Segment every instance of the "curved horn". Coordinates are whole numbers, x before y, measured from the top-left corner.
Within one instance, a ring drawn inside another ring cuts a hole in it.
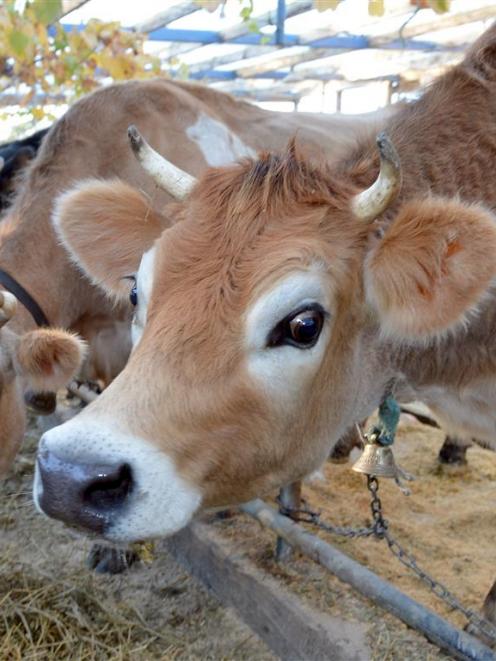
[[[154,180],[158,186],[170,194],[176,199],[181,200],[187,197],[197,180],[192,176],[174,165],[151,148],[134,125],[128,127],[128,135],[132,149],[137,159],[141,164],[145,170]]]
[[[355,196],[352,202],[352,207],[353,211],[358,218],[367,221],[373,220],[381,214],[395,198],[401,186],[401,171],[399,157],[391,141],[385,133],[381,133],[377,138],[377,143],[380,155],[380,170],[379,175],[375,182],[367,189]]]
[[[17,308],[17,298],[12,294],[8,292],[4,291],[0,291],[0,327],[7,323],[14,314]]]

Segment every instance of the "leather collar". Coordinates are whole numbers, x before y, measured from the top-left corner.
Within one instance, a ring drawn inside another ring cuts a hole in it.
[[[0,269],[0,285],[15,296],[22,305],[29,311],[35,322],[40,327],[48,327],[50,324],[42,309],[32,297],[15,279],[4,270]]]

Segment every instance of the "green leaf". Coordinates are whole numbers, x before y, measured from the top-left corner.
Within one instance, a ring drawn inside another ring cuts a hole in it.
[[[16,55],[20,57],[23,55],[29,43],[29,39],[26,34],[19,30],[12,30],[8,36],[8,41],[10,46]]]
[[[61,0],[34,0],[34,2],[30,5],[35,13],[36,19],[44,25],[48,25],[57,21],[62,12],[62,4]]]
[[[449,11],[450,9],[450,0],[429,0],[429,3],[432,9],[437,13],[444,13]]]

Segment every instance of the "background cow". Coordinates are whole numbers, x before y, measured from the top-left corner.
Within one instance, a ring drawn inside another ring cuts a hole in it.
[[[47,133],[49,129],[42,129],[25,138],[16,140],[6,143],[0,144],[0,213],[4,211],[11,203],[19,180],[19,176],[28,163],[34,158],[39,149],[42,140]]]
[[[168,211],[176,222],[163,232],[164,220],[137,191],[123,185],[88,182],[59,200],[55,221],[60,236],[81,267],[120,301],[130,297],[135,307],[134,348],[126,368],[96,402],[71,421],[44,434],[40,446],[34,496],[38,507],[49,515],[111,539],[124,541],[173,533],[185,525],[200,508],[242,502],[300,478],[317,468],[350,424],[369,415],[389,392],[401,399],[426,401],[455,432],[484,440],[495,449],[496,401],[495,279],[496,275],[496,184],[491,174],[496,163],[496,25],[477,42],[462,64],[444,76],[417,101],[387,122],[387,134],[376,144],[367,137],[338,164],[319,168],[300,155],[293,142],[283,156],[270,154],[229,167],[210,170],[187,195],[191,184],[168,164],[175,190],[187,201]]]
[[[0,430],[0,479],[5,476],[21,442],[24,433],[25,411],[19,391],[28,390],[36,394],[43,393],[48,390],[56,390],[67,384],[80,367],[85,353],[85,344],[74,335],[58,329],[41,329],[28,332],[20,336],[9,330],[7,322],[14,316],[18,305],[11,293],[0,291],[0,359],[1,369],[0,392],[0,418],[2,422]]]

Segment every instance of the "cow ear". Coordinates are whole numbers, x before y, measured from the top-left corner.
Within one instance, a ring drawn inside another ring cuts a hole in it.
[[[74,261],[89,277],[94,283],[104,288],[108,293],[118,297],[127,297],[129,293],[129,281],[124,279],[137,271],[143,253],[147,251],[165,227],[165,219],[153,209],[147,200],[141,193],[122,181],[118,180],[105,181],[97,180],[87,180],[80,183],[73,189],[63,194],[56,200],[52,220],[59,237]]]
[[[24,334],[19,340],[16,351],[16,370],[25,381],[27,387],[36,392],[55,391],[68,383],[74,376],[79,369],[86,353],[86,343],[75,335],[62,330],[54,329],[40,329]]]
[[[365,262],[365,283],[366,297],[378,314],[381,327],[386,334],[402,340],[411,340],[427,338],[443,332],[464,321],[468,313],[476,309],[496,274],[496,219],[491,213],[477,205],[469,205],[440,198],[429,198],[425,200],[413,200],[403,205],[395,219],[381,238],[373,241]]]

